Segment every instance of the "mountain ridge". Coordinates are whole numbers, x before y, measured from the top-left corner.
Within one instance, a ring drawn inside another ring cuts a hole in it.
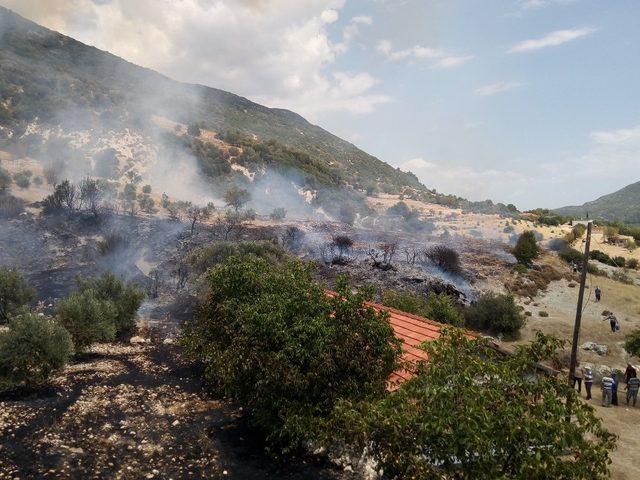
[[[584,203],[583,205],[562,207],[554,210],[556,213],[566,216],[588,216],[593,219],[600,219],[610,221],[620,221],[628,223],[640,224],[640,180],[612,193],[604,195],[592,201]]]

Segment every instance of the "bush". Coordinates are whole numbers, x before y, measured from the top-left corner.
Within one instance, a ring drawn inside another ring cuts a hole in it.
[[[589,258],[600,262],[605,264],[610,265],[612,264],[612,260],[610,256],[599,250],[593,250],[589,252]]]
[[[24,210],[24,202],[23,200],[8,194],[0,194],[0,219],[10,219],[18,217]]]
[[[273,243],[265,241],[261,242],[257,241],[255,242],[216,242],[199,248],[192,251],[187,258],[188,262],[197,274],[201,274],[205,272],[209,269],[225,262],[229,257],[236,256],[242,257],[251,254],[264,259],[271,263],[275,264],[281,262],[286,256],[286,252],[281,248]]]
[[[273,220],[282,220],[286,217],[287,213],[286,209],[282,207],[278,208],[274,208],[271,214],[270,213],[270,218]]]
[[[18,187],[22,189],[26,189],[30,187],[30,178],[31,176],[28,171],[25,171],[21,172],[15,173],[13,177],[15,182]]]
[[[8,171],[0,167],[0,194],[1,194],[10,188],[11,184],[12,184],[12,180],[11,176]]]
[[[534,231],[525,231],[520,236],[513,250],[513,254],[516,258],[518,262],[526,266],[530,266],[533,260],[539,255],[539,251]]]
[[[613,265],[620,268],[624,268],[626,263],[626,259],[625,258],[621,256],[617,256],[617,257],[612,258]]]
[[[525,317],[522,312],[522,308],[517,305],[514,298],[511,294],[502,294],[486,293],[479,298],[476,303],[470,306],[465,312],[465,318],[467,326],[494,335],[503,335],[514,338],[525,323]]]
[[[273,451],[290,452],[307,445],[316,438],[336,404],[341,401],[353,401],[385,393],[387,377],[396,367],[400,344],[385,316],[366,306],[363,301],[370,298],[370,291],[354,293],[343,278],[338,283],[338,296],[328,299],[322,286],[313,283],[310,266],[295,259],[276,265],[252,255],[244,257],[231,257],[223,264],[209,271],[206,277],[207,292],[202,301],[196,316],[184,323],[181,341],[190,357],[203,363],[205,380],[241,403],[247,410],[251,424],[265,434],[268,447]]]
[[[579,251],[575,249],[571,248],[567,248],[566,250],[560,252],[559,255],[561,259],[568,263],[574,263],[577,265],[581,265],[584,259],[584,255]]]
[[[451,248],[444,245],[436,245],[426,249],[424,252],[425,257],[433,263],[439,268],[445,272],[455,274],[461,274],[462,270],[459,255],[456,251]]]
[[[462,315],[450,297],[445,293],[430,293],[427,297],[405,290],[400,291],[394,290],[387,290],[383,297],[383,304],[390,307],[409,313],[421,316],[443,323],[460,326],[464,323]]]
[[[97,299],[111,303],[115,310],[115,316],[114,321],[116,337],[121,338],[132,333],[135,329],[135,323],[137,312],[144,298],[144,294],[139,288],[132,284],[125,284],[123,280],[119,279],[112,273],[106,273],[100,277],[87,279],[78,279],[79,290],[84,293],[89,292],[93,293]]]
[[[30,302],[35,298],[35,292],[33,288],[29,286],[22,276],[17,270],[5,267],[0,267],[0,323],[4,323],[24,306]]]
[[[633,258],[631,259],[629,259],[626,264],[628,268],[633,270],[637,270],[638,268],[639,263],[637,259]]]
[[[40,384],[48,379],[50,375],[64,366],[73,352],[73,344],[69,332],[50,318],[29,313],[25,313],[12,319],[7,330],[0,332],[0,389],[8,387],[28,387]]]
[[[625,338],[625,342],[624,347],[627,352],[631,355],[638,357],[640,357],[640,329],[636,329],[629,334]]]
[[[117,312],[112,302],[99,299],[92,290],[81,292],[75,292],[58,303],[57,308],[57,317],[61,325],[65,327],[71,335],[77,351],[82,351],[94,343],[114,340],[116,333],[116,320]]]
[[[570,422],[565,418],[566,378],[562,375],[534,374],[537,362],[554,354],[559,342],[540,333],[533,344],[520,346],[514,355],[505,356],[497,352],[485,341],[466,338],[462,332],[450,328],[439,339],[425,345],[429,360],[418,365],[417,375],[386,396],[358,403],[342,402],[327,430],[327,443],[348,444],[354,453],[366,450],[388,479],[443,479],[480,480],[538,478],[562,478],[568,480],[591,479],[603,480],[608,478],[609,453],[615,446],[615,437],[603,428],[602,423],[588,403],[574,400],[574,414]]]
[[[152,189],[151,185],[144,185],[142,188],[142,192],[147,195],[151,194]]]

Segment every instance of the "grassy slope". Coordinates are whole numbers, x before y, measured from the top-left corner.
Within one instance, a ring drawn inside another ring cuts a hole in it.
[[[424,188],[414,176],[396,169],[319,127],[309,123],[301,116],[287,110],[267,108],[236,95],[218,89],[176,82],[153,71],[131,64],[118,57],[44,28],[0,7],[0,96],[9,108],[0,108],[0,126],[16,118],[27,121],[35,118],[57,121],[61,113],[80,108],[98,112],[108,111],[111,121],[136,121],[144,126],[151,114],[161,114],[183,123],[199,122],[216,131],[237,129],[265,140],[275,139],[292,148],[302,151],[337,170],[348,183],[365,187],[370,182],[382,182],[398,187],[408,186],[422,190]]]

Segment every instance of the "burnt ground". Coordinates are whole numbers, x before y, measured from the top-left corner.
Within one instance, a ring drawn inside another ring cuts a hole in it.
[[[203,391],[194,369],[180,359],[179,347],[156,340],[144,345],[112,344],[96,345],[85,355],[70,365],[47,387],[30,394],[6,394],[0,398],[0,479],[77,478],[87,479],[198,478],[271,479],[350,479],[356,476],[314,458],[281,464],[267,456],[261,443],[246,425],[245,417],[228,401],[209,397]]]

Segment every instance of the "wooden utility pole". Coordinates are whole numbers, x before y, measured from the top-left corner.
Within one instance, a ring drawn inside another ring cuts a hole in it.
[[[586,280],[590,249],[590,245],[592,232],[592,223],[590,220],[587,225],[587,234],[581,276],[576,315],[574,326],[568,383],[566,406],[567,411],[566,414],[567,421],[570,421],[572,410],[572,403],[574,392],[574,379],[573,377],[577,362],[577,350],[579,338],[579,334],[582,316]]]

